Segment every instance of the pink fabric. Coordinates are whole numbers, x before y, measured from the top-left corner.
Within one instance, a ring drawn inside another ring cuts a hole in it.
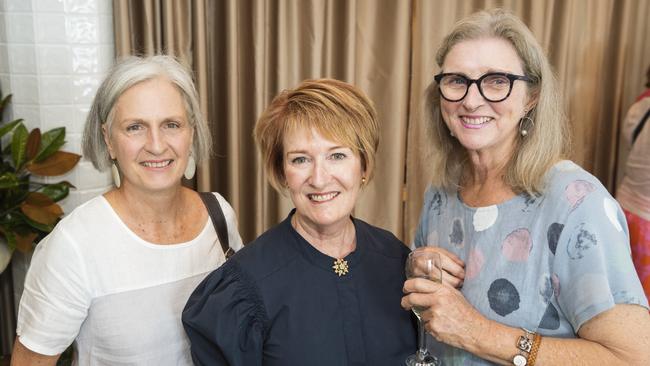
[[[647,89],[645,92],[638,96],[638,98],[636,99],[636,103],[637,102],[644,98],[649,97],[650,97],[650,89]]]
[[[647,298],[650,299],[650,221],[644,219],[626,210],[624,210],[625,215],[627,220],[630,234],[630,241],[634,265],[645,292]]]

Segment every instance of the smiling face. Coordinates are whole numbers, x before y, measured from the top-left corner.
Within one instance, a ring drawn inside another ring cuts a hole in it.
[[[311,130],[300,130],[285,136],[284,143],[283,169],[290,197],[296,208],[295,219],[299,221],[301,225],[307,225],[319,231],[323,231],[347,221],[355,205],[362,183],[363,172],[360,157],[349,148],[321,136],[318,132]]]
[[[192,143],[193,129],[189,124],[184,101],[178,89],[165,78],[156,78],[133,85],[120,96],[115,105],[114,118],[108,134],[104,130],[104,137],[108,147],[111,159],[116,159],[120,170],[123,189],[134,189],[150,192],[157,192],[167,189],[175,189],[180,187],[182,176],[186,167]]]
[[[525,112],[533,107],[529,99],[527,86],[525,82],[518,80],[513,83],[512,92],[508,98],[500,102],[489,102],[482,97],[476,84],[471,85],[465,98],[457,102],[450,102],[441,98],[441,110],[443,118],[449,129],[452,133],[466,149],[488,154],[499,160],[507,160],[513,152],[516,144],[519,120],[524,116]],[[512,45],[505,40],[498,38],[483,38],[463,41],[453,46],[445,58],[442,68],[443,73],[458,73],[472,79],[477,79],[488,72],[504,72],[519,75],[524,75],[521,61]]]

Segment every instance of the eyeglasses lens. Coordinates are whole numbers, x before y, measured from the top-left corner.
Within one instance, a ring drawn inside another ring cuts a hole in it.
[[[500,101],[507,97],[510,91],[511,82],[509,78],[503,75],[496,74],[492,75],[488,74],[477,81],[480,83],[480,93],[487,101]],[[453,101],[459,101],[465,97],[471,81],[462,75],[446,75],[440,81],[439,86],[441,92],[446,99]]]

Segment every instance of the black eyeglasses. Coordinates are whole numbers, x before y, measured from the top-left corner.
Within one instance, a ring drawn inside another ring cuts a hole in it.
[[[452,102],[457,102],[465,98],[472,83],[476,83],[480,93],[488,102],[500,102],[508,98],[511,93],[515,79],[529,82],[533,82],[529,77],[505,73],[497,73],[488,73],[483,75],[477,79],[471,79],[461,74],[453,73],[441,73],[433,77],[438,84],[438,87],[442,97],[446,100]]]

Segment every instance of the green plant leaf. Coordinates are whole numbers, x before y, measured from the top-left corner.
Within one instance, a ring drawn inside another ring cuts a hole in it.
[[[24,124],[20,123],[15,129],[13,133],[11,145],[11,150],[14,166],[17,171],[20,169],[25,161],[26,146],[28,137],[28,131]]]
[[[46,186],[39,191],[46,195],[56,202],[68,196],[70,187],[70,184],[66,182],[59,182],[61,183],[51,184]]]
[[[2,235],[4,236],[7,241],[8,246],[10,250],[10,251],[14,251],[16,247],[16,236],[14,232],[5,227],[3,227],[1,231]]]
[[[0,175],[0,189],[12,189],[17,187],[21,184],[19,180],[15,174],[10,172],[7,172]]]
[[[22,220],[37,231],[40,232],[47,233],[51,232],[54,226],[55,225],[48,225],[42,224],[32,220],[21,212],[19,212],[21,211],[17,212],[17,216],[21,216]]]
[[[10,102],[12,98],[12,94],[10,94],[0,100],[0,118],[1,120],[4,110],[4,109],[9,102]]]
[[[65,143],[65,127],[60,127],[48,131],[42,134],[41,139],[41,147],[38,153],[35,157],[33,162],[40,162],[46,159],[58,151],[61,146]]]
[[[39,150],[41,142],[41,133],[39,128],[35,128],[30,132],[27,140],[26,149],[26,160],[28,161],[33,159],[36,155]]]
[[[0,138],[2,137],[14,129],[15,126],[24,121],[22,120],[24,119],[19,119],[9,122],[0,128]]]

